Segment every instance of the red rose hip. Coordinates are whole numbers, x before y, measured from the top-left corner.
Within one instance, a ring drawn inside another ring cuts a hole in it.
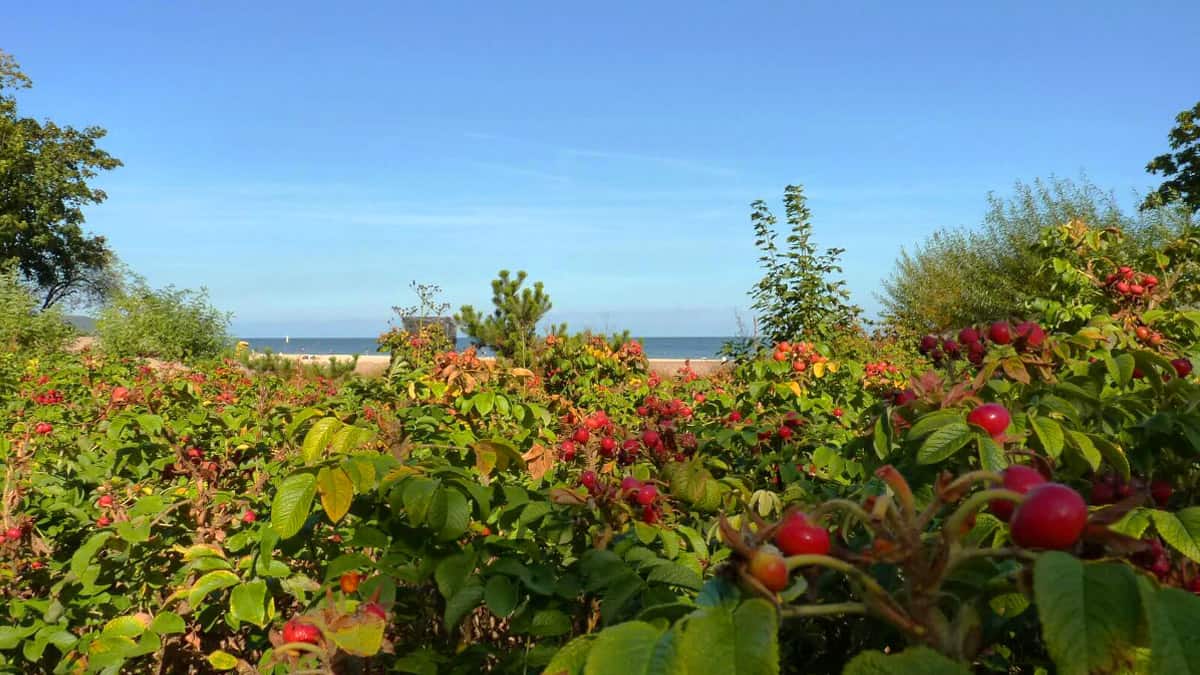
[[[989,340],[997,344],[1004,345],[1009,344],[1012,339],[1011,327],[1009,323],[1004,321],[994,322],[989,328],[988,335]]]
[[[804,515],[799,513],[794,513],[786,519],[775,535],[774,542],[784,554],[789,556],[810,554],[825,555],[830,551],[830,538],[826,529],[808,522]]]
[[[1011,416],[1005,407],[996,403],[987,403],[977,407],[968,414],[967,422],[982,428],[990,435],[994,437],[1001,435],[1007,428],[1011,422]]]
[[[1057,483],[1046,483],[1031,490],[1014,512],[1010,525],[1010,532],[1014,543],[1025,548],[1048,549],[1067,549],[1073,547],[1085,529],[1088,515],[1087,506],[1082,497],[1070,487]]]
[[[1029,467],[1020,465],[1014,465],[1007,468],[1002,472],[1003,479],[1002,488],[1024,495],[1035,487],[1047,483],[1045,477],[1039,472]],[[1009,521],[1016,507],[1015,503],[1009,500],[997,499],[989,502],[989,509],[996,517],[1005,522]]]

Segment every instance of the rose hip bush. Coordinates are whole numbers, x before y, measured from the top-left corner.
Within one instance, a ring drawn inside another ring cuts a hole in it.
[[[394,346],[408,355],[385,378],[334,380],[313,375],[254,373],[231,361],[152,365],[93,354],[12,354],[0,405],[0,596],[0,669],[5,672],[496,673],[722,672],[745,673],[1191,672],[1200,657],[1191,634],[1200,614],[1199,387],[1192,373],[1197,318],[1166,291],[1180,287],[1174,262],[1129,264],[1143,294],[1110,291],[1121,266],[1088,248],[1062,257],[1056,271],[1112,301],[1085,317],[1074,309],[1039,310],[902,344],[859,337],[829,344],[791,340],[716,376],[652,373],[635,342],[554,335],[527,369],[403,339]]]

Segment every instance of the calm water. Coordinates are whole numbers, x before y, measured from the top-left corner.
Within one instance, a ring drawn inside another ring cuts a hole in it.
[[[247,337],[238,339],[247,341],[253,350],[262,351],[269,349],[278,353],[335,354],[375,354],[377,347],[375,338],[291,338],[286,343],[284,338]],[[713,358],[729,338],[719,337],[651,337],[640,339],[649,358]],[[469,341],[461,336],[457,341],[460,349],[469,346]]]

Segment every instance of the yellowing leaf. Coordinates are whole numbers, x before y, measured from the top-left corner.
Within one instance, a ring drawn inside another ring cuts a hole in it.
[[[337,523],[349,510],[355,494],[354,485],[345,471],[341,467],[332,469],[322,468],[318,474],[317,485],[321,500],[322,507],[332,522]]]

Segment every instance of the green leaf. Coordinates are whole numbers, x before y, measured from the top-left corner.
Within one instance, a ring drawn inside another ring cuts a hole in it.
[[[188,604],[195,608],[202,602],[207,595],[218,590],[236,585],[240,581],[237,575],[227,570],[217,570],[205,574],[196,581],[189,590],[187,598]]]
[[[1096,434],[1087,434],[1094,446],[1101,454],[1103,458],[1111,467],[1115,469],[1120,477],[1126,481],[1130,480],[1131,469],[1128,458],[1121,447],[1106,437]]]
[[[362,447],[371,441],[375,434],[370,429],[349,425],[345,425],[335,434],[330,444],[332,452],[338,454],[347,454]]]
[[[476,565],[476,558],[472,550],[447,557],[439,562],[434,575],[439,590],[443,597],[448,600],[458,593],[475,571]]]
[[[122,616],[113,619],[106,623],[101,632],[101,637],[124,637],[135,638],[140,636],[147,630],[148,624],[138,617],[128,616]]]
[[[623,673],[631,675],[654,672],[651,667],[663,630],[649,623],[637,621],[631,621],[604,630],[598,634],[592,644],[584,671],[584,675],[611,675],[615,673]]]
[[[386,624],[385,620],[371,613],[360,613],[350,622],[336,625],[327,633],[341,650],[355,656],[366,657],[376,655],[382,647]]]
[[[516,607],[519,600],[516,586],[506,577],[502,575],[497,575],[490,578],[485,586],[484,600],[491,612],[501,617],[506,617],[511,614]]]
[[[585,634],[572,640],[558,650],[543,672],[547,675],[582,675],[589,655],[594,642],[595,636]]]
[[[486,415],[492,411],[495,401],[495,394],[492,392],[481,392],[474,397],[474,406],[480,415]]]
[[[91,563],[92,558],[101,550],[112,535],[112,533],[107,531],[94,534],[81,546],[76,550],[71,559],[70,572],[75,578],[81,578]]]
[[[1059,457],[1064,447],[1065,435],[1062,426],[1056,421],[1048,417],[1030,415],[1029,419],[1030,425],[1043,450],[1050,456],[1055,458]]]
[[[302,528],[309,514],[316,492],[316,477],[310,473],[298,473],[290,476],[281,484],[273,500],[271,510],[271,527],[282,539],[287,539],[297,534]]]
[[[697,573],[682,565],[673,563],[668,563],[655,566],[647,577],[647,581],[670,584],[698,591],[703,586],[703,581]]]
[[[926,438],[917,452],[917,460],[919,464],[931,464],[943,461],[953,455],[975,436],[974,433],[966,422],[961,420],[951,422],[939,428]]]
[[[874,426],[872,438],[872,444],[876,454],[881,459],[885,459],[891,452],[891,424],[889,415],[885,412],[878,417]]]
[[[554,609],[545,609],[535,613],[531,622],[530,633],[538,637],[552,637],[569,633],[572,627],[570,617],[560,610]]]
[[[1190,507],[1174,513],[1158,510],[1150,510],[1149,515],[1157,531],[1170,546],[1195,562],[1200,562],[1200,507]]]
[[[238,659],[234,656],[222,650],[215,650],[207,656],[207,661],[215,670],[222,671],[234,670],[238,665]]]
[[[471,509],[466,497],[459,490],[446,487],[439,491],[438,500],[440,513],[437,538],[441,541],[449,541],[457,539],[463,535],[469,527]]]
[[[471,583],[461,588],[451,597],[447,600],[444,615],[444,623],[447,631],[454,631],[465,615],[479,605],[484,596],[484,588],[473,578]]]
[[[160,613],[155,616],[149,627],[149,629],[157,634],[162,635],[182,633],[186,630],[186,625],[183,619],[177,614],[169,611]]]
[[[1072,430],[1067,430],[1066,435],[1070,447],[1076,450],[1079,454],[1089,465],[1093,471],[1099,468],[1102,457],[1099,451],[1095,446],[1090,437],[1084,433]]]
[[[115,525],[114,530],[121,539],[130,543],[140,543],[149,541],[151,532],[151,519],[145,515],[132,520],[124,521],[118,521]]]
[[[267,611],[266,607],[267,585],[262,579],[238,584],[230,594],[230,611],[238,620],[250,623],[261,628],[267,624]]]
[[[1073,556],[1060,552],[1050,552],[1041,555],[1035,563],[1034,572],[1035,599],[1045,641],[1061,675],[1083,675],[1113,669],[1132,647],[1138,633],[1141,611],[1135,577],[1129,567],[1121,564],[1086,564]]]
[[[1005,455],[1003,448],[991,438],[986,436],[977,436],[977,443],[981,468],[990,471],[1001,471],[1009,465]]]
[[[913,440],[922,438],[945,426],[958,421],[964,421],[962,411],[957,409],[949,409],[936,411],[920,416],[906,433],[906,439]]]
[[[331,521],[336,524],[349,510],[355,494],[354,486],[348,475],[343,469],[322,467],[317,476],[317,487],[320,495],[322,507]]]
[[[405,485],[403,495],[403,504],[410,524],[417,527],[425,525],[432,506],[435,494],[440,484],[438,480],[421,477],[415,477],[408,480]]]
[[[779,618],[776,609],[764,600],[753,599],[743,603],[734,613],[735,638],[734,659],[737,675],[749,675],[753,674],[770,675],[779,673],[779,646],[778,642]]]
[[[1150,628],[1150,653],[1151,663],[1148,672],[1175,675],[1200,675],[1200,642],[1195,637],[1200,634],[1200,599],[1190,593],[1174,588],[1157,588],[1149,579],[1142,579],[1139,584]]]
[[[304,439],[301,450],[302,457],[306,465],[312,465],[320,460],[335,434],[344,424],[335,417],[325,417],[316,421],[309,430]]]
[[[964,665],[954,661],[926,647],[912,647],[898,653],[889,655],[878,651],[865,651],[852,658],[842,672],[842,675],[971,675],[971,670]]]

